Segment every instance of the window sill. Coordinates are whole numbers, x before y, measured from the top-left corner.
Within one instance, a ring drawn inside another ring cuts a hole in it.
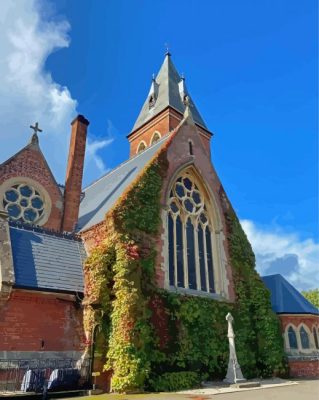
[[[221,295],[222,294],[214,293],[210,293],[198,290],[189,289],[180,287],[170,286],[166,289],[177,294],[201,297],[206,298],[213,299],[218,301],[229,302],[229,301],[226,297]]]

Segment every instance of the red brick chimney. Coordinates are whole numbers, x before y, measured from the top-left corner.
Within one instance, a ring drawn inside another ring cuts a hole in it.
[[[87,132],[87,128],[90,122],[82,115],[78,115],[71,124],[72,127],[66,177],[64,197],[64,213],[62,226],[62,230],[70,232],[74,231],[78,218],[79,209],[82,186],[82,181],[84,162],[86,142]]]

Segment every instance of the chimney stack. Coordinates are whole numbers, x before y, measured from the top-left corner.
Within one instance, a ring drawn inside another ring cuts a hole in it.
[[[87,128],[90,122],[82,115],[78,115],[71,124],[72,127],[66,177],[64,197],[64,211],[62,227],[62,231],[73,232],[78,220],[79,209],[82,187],[82,181],[87,133]]]

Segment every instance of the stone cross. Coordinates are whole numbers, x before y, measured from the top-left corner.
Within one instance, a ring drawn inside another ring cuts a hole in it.
[[[230,383],[232,384],[246,381],[242,374],[240,366],[237,360],[235,345],[235,336],[232,324],[234,320],[231,314],[229,312],[226,316],[226,320],[228,323],[228,335],[227,335],[229,342],[229,360],[227,374],[224,382]]]

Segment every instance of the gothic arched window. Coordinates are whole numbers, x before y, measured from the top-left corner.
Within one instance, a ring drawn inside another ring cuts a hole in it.
[[[303,326],[301,326],[300,331],[299,329],[301,345],[303,349],[309,349],[310,347],[309,340],[309,336],[307,332]]]
[[[161,138],[161,136],[159,132],[155,131],[152,137],[151,142],[150,144],[152,145],[159,141]]]
[[[292,326],[290,326],[288,330],[288,334],[289,348],[292,349],[298,349],[298,347],[296,333]]]
[[[169,200],[168,221],[168,243],[169,285],[176,287],[202,291],[210,293],[215,293],[213,255],[214,250],[212,233],[213,231],[211,220],[207,208],[207,200],[195,182],[197,182],[189,172],[185,172],[176,180],[170,192]]]
[[[144,141],[141,141],[138,146],[137,153],[138,154],[145,150],[146,149],[146,145]]]

